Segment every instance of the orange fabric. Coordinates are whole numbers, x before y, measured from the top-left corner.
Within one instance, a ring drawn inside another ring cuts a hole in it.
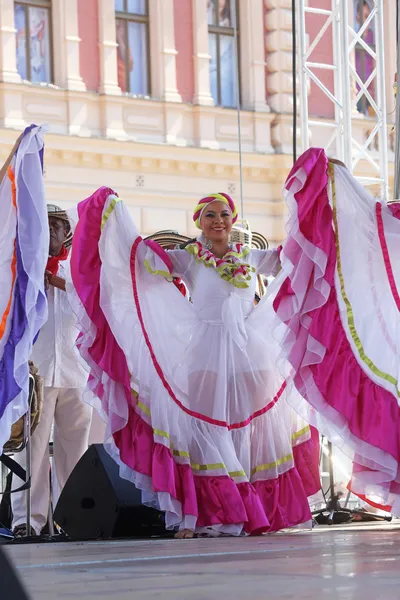
[[[7,321],[11,308],[13,292],[14,287],[16,278],[16,264],[17,260],[16,249],[16,238],[14,241],[14,247],[12,261],[11,263],[12,281],[11,289],[9,299],[5,310],[0,323],[0,340],[3,336],[5,331]],[[12,194],[12,204],[16,209],[16,188],[15,177],[14,173],[9,166],[7,173],[9,178],[11,182]]]
[[[7,173],[9,178],[11,182],[12,192],[12,203],[15,208],[17,207],[16,200],[16,188],[15,175],[11,167],[9,165]]]

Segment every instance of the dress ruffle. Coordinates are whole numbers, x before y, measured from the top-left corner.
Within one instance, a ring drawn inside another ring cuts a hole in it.
[[[312,438],[296,448],[295,466],[277,477],[269,480],[259,480],[252,484],[248,482],[236,483],[227,475],[214,476],[194,475],[190,465],[178,463],[171,450],[162,444],[154,443],[153,429],[131,408],[127,425],[120,431],[114,434],[114,439],[119,452],[120,460],[131,469],[130,479],[139,487],[143,487],[143,480],[141,476],[145,476],[149,487],[143,488],[158,495],[164,493],[176,500],[182,515],[194,515],[197,519],[196,528],[205,528],[214,525],[236,525],[243,522],[245,532],[254,534],[264,531],[273,531],[294,526],[310,520],[310,513],[303,481],[307,482],[310,495],[320,488],[319,479],[315,477],[315,462],[310,462],[310,454],[314,459],[316,446]],[[163,506],[159,500],[154,498],[153,505],[167,510],[170,500]]]
[[[166,512],[166,527],[189,527],[197,530],[238,535],[243,531],[251,534],[299,525],[311,519],[307,496],[319,491],[318,452],[307,424],[295,414],[286,402],[286,384],[278,374],[271,378],[269,397],[265,404],[226,410],[214,405],[198,405],[192,401],[185,388],[186,380],[181,371],[185,355],[183,349],[194,336],[209,336],[208,325],[201,324],[191,304],[165,278],[152,276],[144,265],[149,248],[138,235],[128,213],[112,190],[103,188],[78,206],[79,221],[75,230],[71,266],[74,287],[67,290],[80,325],[79,349],[90,368],[87,399],[97,407],[107,424],[107,448],[120,467],[120,473],[143,491],[143,502]],[[159,268],[163,275],[168,265]],[[257,335],[249,331],[250,339]]]
[[[295,371],[294,385],[310,405],[292,403],[309,422],[313,424],[336,445],[340,446],[353,460],[353,475],[349,486],[351,491],[375,505],[398,514],[400,510],[400,492],[398,470],[400,454],[400,417],[398,399],[392,377],[384,380],[368,361],[361,341],[355,342],[358,329],[370,345],[376,344],[383,354],[392,337],[398,340],[399,318],[391,320],[392,336],[385,329],[384,319],[379,320],[379,312],[394,311],[388,281],[381,282],[384,266],[381,256],[377,258],[380,296],[372,315],[366,308],[363,313],[363,288],[357,285],[357,265],[355,255],[343,254],[339,257],[339,237],[342,233],[342,222],[348,223],[355,229],[364,227],[371,247],[368,252],[376,254],[381,251],[371,240],[371,232],[376,225],[374,218],[376,202],[357,186],[354,192],[357,197],[364,193],[356,210],[352,204],[350,175],[346,175],[348,192],[343,200],[347,212],[341,216],[341,208],[335,205],[335,186],[331,187],[328,174],[328,160],[322,150],[312,149],[304,154],[295,165],[287,180],[286,195],[290,213],[287,239],[281,254],[282,265],[287,277],[275,298],[274,307],[280,324],[285,323],[286,329],[282,343],[282,357],[290,362]],[[345,293],[345,286],[351,287],[351,272],[354,280],[351,293],[359,298],[359,308],[352,315],[349,301]],[[392,371],[400,372],[400,356],[390,349],[387,353]],[[349,247],[357,243],[350,230],[346,235]],[[400,228],[395,223],[390,230],[400,241]],[[371,266],[372,258],[368,254],[363,257],[365,265]],[[345,283],[340,269],[348,272]],[[339,167],[330,166],[332,176]],[[371,287],[377,282],[371,280]]]

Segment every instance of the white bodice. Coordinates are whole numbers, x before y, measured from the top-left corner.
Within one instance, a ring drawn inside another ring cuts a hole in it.
[[[207,323],[218,325],[225,325],[232,336],[240,347],[246,346],[247,338],[245,324],[245,320],[250,314],[254,308],[254,300],[256,289],[256,279],[258,272],[267,275],[276,274],[279,267],[279,258],[276,250],[266,251],[252,250],[244,260],[255,268],[255,272],[251,273],[251,279],[247,288],[238,288],[222,279],[214,267],[206,267],[203,262],[197,260],[183,249],[167,252],[173,263],[173,275],[181,278],[188,287],[193,306],[197,313],[199,319]]]

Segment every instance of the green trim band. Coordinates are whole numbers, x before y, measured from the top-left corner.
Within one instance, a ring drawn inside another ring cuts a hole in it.
[[[116,205],[121,199],[118,197],[114,197],[106,211],[103,215],[101,223],[101,230],[103,229],[107,221],[114,209]]]
[[[333,163],[329,162],[329,175],[331,180],[332,190],[332,201],[333,219],[335,230],[335,239],[337,259],[337,270],[339,278],[341,295],[345,304],[347,316],[347,321],[350,333],[361,359],[376,376],[388,382],[396,388],[397,395],[400,399],[400,393],[398,380],[391,375],[380,370],[366,354],[355,325],[353,309],[346,293],[341,260],[341,253],[339,239],[337,214],[336,191],[334,168]]]

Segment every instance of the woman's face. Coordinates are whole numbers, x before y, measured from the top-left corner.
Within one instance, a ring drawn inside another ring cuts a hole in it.
[[[232,228],[232,213],[229,207],[224,203],[220,201],[214,201],[207,206],[203,212],[200,222],[200,226],[206,239],[216,242],[227,242]]]

